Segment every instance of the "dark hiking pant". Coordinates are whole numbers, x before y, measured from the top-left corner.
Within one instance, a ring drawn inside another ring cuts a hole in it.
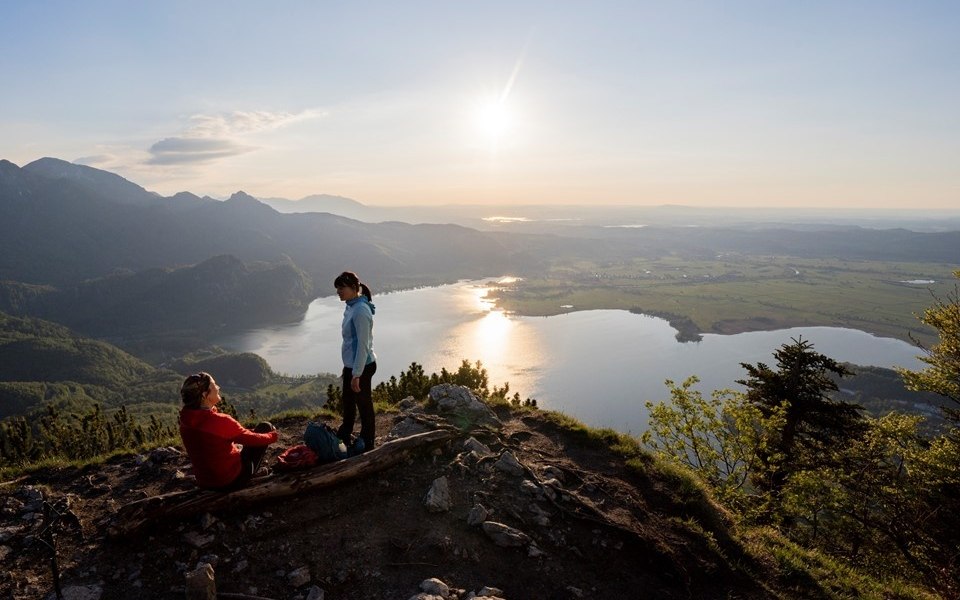
[[[220,491],[231,491],[239,489],[245,486],[256,473],[260,466],[266,453],[267,446],[256,446],[244,445],[241,451],[241,472],[234,481],[220,489]],[[252,430],[257,433],[269,433],[276,428],[270,423],[265,421],[260,423]]]
[[[376,371],[376,361],[365,366],[360,378],[360,393],[353,392],[351,387],[352,371],[351,367],[344,367],[342,374],[342,423],[336,434],[349,446],[357,412],[359,411],[361,424],[360,437],[364,438],[365,450],[371,450],[374,446],[376,434],[375,416],[372,399],[372,378]]]

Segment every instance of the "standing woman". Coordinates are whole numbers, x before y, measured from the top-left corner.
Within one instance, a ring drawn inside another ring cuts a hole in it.
[[[372,378],[376,370],[376,356],[373,349],[373,316],[375,310],[370,289],[360,281],[356,273],[344,271],[334,281],[339,299],[346,303],[342,326],[342,359],[344,367],[342,374],[342,424],[338,430],[338,436],[349,446],[357,411],[359,410],[361,425],[360,436],[351,448],[352,453],[360,453],[373,448],[375,441],[375,416],[372,399]]]

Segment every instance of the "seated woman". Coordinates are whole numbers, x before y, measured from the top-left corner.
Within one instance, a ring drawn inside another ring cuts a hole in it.
[[[191,461],[198,487],[226,492],[243,487],[257,471],[269,445],[277,441],[278,433],[270,423],[262,422],[251,432],[232,417],[218,412],[215,406],[222,400],[219,387],[211,375],[203,372],[185,378],[180,390],[183,407],[180,412],[179,423],[181,438]],[[236,445],[242,443],[242,450]]]

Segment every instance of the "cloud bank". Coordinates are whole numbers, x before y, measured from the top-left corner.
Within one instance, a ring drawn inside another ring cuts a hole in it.
[[[258,111],[235,111],[231,113],[208,115],[194,115],[190,117],[191,125],[181,134],[161,139],[150,146],[146,163],[152,165],[203,164],[255,151],[259,147],[242,141],[244,137],[285,127],[306,120],[326,116],[324,112],[311,109],[297,113]]]

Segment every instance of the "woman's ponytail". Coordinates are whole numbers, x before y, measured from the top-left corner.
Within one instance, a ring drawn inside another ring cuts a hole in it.
[[[344,271],[336,278],[334,283],[335,287],[349,287],[356,290],[361,294],[366,297],[368,301],[372,301],[372,293],[369,287],[362,283],[354,272]]]

